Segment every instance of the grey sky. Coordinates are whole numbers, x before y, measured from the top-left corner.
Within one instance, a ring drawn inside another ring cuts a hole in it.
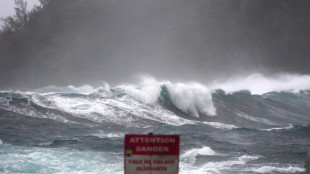
[[[1,0],[0,3],[0,18],[3,18],[14,14],[15,13],[14,8],[14,0]],[[30,10],[34,5],[38,5],[39,3],[39,1],[37,0],[26,0],[28,3],[28,10]]]
[[[252,73],[274,74],[285,72],[291,73],[310,74],[310,51],[308,47],[310,43],[310,11],[310,1],[306,0],[295,1],[285,0],[270,1],[242,0],[85,0],[74,1],[52,0],[53,8],[57,9],[57,13],[52,13],[47,17],[50,21],[53,37],[49,40],[54,43],[40,48],[40,43],[47,40],[32,43],[37,47],[28,47],[37,51],[29,56],[16,57],[16,62],[10,57],[0,56],[0,61],[5,69],[0,69],[0,78],[6,79],[6,83],[0,83],[0,88],[19,88],[23,87],[32,88],[50,85],[57,85],[62,86],[69,85],[98,84],[102,81],[115,84],[133,81],[134,76],[149,74],[160,80],[185,81],[198,81],[204,83],[220,80],[239,75],[246,76]],[[1,8],[7,9],[13,0],[0,0]],[[49,30],[43,26],[39,26],[40,31]],[[38,1],[28,0],[30,4]]]

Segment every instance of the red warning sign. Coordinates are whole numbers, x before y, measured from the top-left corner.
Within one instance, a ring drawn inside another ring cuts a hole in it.
[[[125,135],[125,174],[177,174],[179,165],[179,148],[180,140],[179,135],[156,135],[150,134],[148,135]]]

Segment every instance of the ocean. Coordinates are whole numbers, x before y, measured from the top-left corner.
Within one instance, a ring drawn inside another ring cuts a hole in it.
[[[308,76],[291,75],[284,78],[272,79],[255,75],[242,81],[240,80],[207,86],[200,83],[175,83],[167,81],[159,82],[153,79],[146,80],[136,84],[125,84],[112,87],[107,86],[95,88],[89,85],[78,87],[70,86],[66,87],[52,86],[26,91],[0,91],[0,173],[78,173],[82,174],[87,173],[119,174],[123,173],[124,153],[124,134],[180,134],[180,174],[220,174],[303,173],[306,156],[310,148],[310,81]],[[246,88],[243,84],[248,84]]]

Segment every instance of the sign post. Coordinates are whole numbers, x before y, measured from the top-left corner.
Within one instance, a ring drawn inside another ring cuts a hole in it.
[[[129,135],[125,135],[125,174],[178,174],[179,162],[179,148],[180,140],[179,135],[155,135],[151,134],[147,135],[142,135],[133,134]]]

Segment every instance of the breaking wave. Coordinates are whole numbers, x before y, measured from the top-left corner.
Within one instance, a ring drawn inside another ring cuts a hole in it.
[[[310,90],[310,75],[288,74],[280,74],[269,77],[263,76],[262,74],[256,73],[257,74],[252,74],[246,77],[232,78],[226,82],[220,83],[216,82],[212,85],[212,89],[221,89],[229,93],[238,91],[243,90],[249,90],[252,94],[256,94],[260,95],[271,92],[298,92],[304,90]]]
[[[16,91],[6,91],[0,92],[0,108],[6,110],[29,116],[43,118],[48,118],[64,122],[70,122],[88,124],[104,123],[103,122],[126,125],[142,125],[161,123],[165,123],[173,125],[196,124],[198,120],[214,128],[225,129],[231,129],[240,127],[244,127],[246,122],[265,130],[274,130],[279,129],[275,126],[282,126],[290,124],[299,124],[303,122],[309,122],[310,118],[305,116],[310,108],[309,92],[306,83],[298,82],[303,80],[307,82],[308,76],[300,76],[288,75],[276,80],[267,79],[260,75],[251,75],[245,82],[259,81],[263,84],[266,84],[268,80],[277,82],[262,95],[253,95],[250,93],[262,93],[253,88],[248,88],[252,92],[242,91],[242,85],[235,84],[236,88],[227,88],[233,84],[229,84],[218,85],[218,89],[211,90],[202,84],[196,83],[173,83],[168,81],[160,82],[150,78],[137,85],[121,85],[111,88],[107,85],[96,89],[88,85],[77,87],[72,86],[64,87],[51,86],[26,92]],[[287,85],[291,88],[283,88],[276,89],[276,86],[284,86],[291,79],[302,86],[299,88],[293,85]],[[293,89],[299,90],[304,89],[298,93],[292,93]],[[234,90],[240,90],[233,93],[226,93]],[[271,89],[278,92],[272,92]],[[281,92],[283,90],[289,90]]]
[[[199,155],[206,155],[210,156],[218,154],[209,147],[203,147],[201,148],[195,148],[187,151],[182,155],[181,156],[181,161],[186,163],[193,164],[196,162],[196,157]]]
[[[275,173],[300,173],[304,171],[302,167],[309,145],[310,119],[309,115],[310,105],[309,76],[283,75],[278,78],[269,78],[256,74],[248,77],[244,80],[231,81],[209,85],[204,85],[200,83],[175,83],[168,81],[157,81],[151,78],[145,80],[138,84],[126,84],[110,87],[107,83],[104,87],[95,88],[89,85],[78,87],[71,86],[65,87],[50,86],[26,92],[18,91],[0,91],[0,152],[0,158],[5,160],[0,161],[0,173],[90,173],[123,173],[123,138],[125,134],[143,134],[151,132],[155,134],[181,134],[181,144],[180,173]]]

